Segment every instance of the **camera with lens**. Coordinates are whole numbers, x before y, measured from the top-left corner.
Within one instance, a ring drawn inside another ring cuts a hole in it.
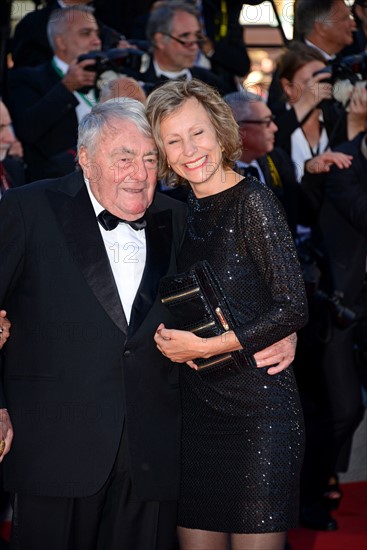
[[[315,294],[315,298],[324,305],[326,306],[330,314],[331,318],[334,323],[338,328],[345,329],[351,326],[357,319],[357,314],[352,310],[343,304],[342,300],[344,296],[343,292],[335,291],[330,295],[319,289]]]
[[[329,83],[333,85],[333,97],[345,107],[347,108],[354,85],[365,87],[367,86],[367,52],[362,52],[355,55],[347,56],[331,61],[329,65],[313,74],[313,76],[320,74],[325,74],[330,76],[326,78],[321,82],[325,83]]]
[[[87,66],[83,70],[91,71],[96,73],[96,82],[95,86],[98,88],[102,87],[99,83],[104,81],[103,75],[112,73],[116,78],[122,74],[136,78],[138,77],[141,68],[143,57],[147,55],[143,50],[132,48],[114,48],[104,51],[91,51],[78,57],[78,63],[87,60],[92,60],[96,62]],[[77,90],[82,93],[88,93],[91,87]],[[111,76],[108,80],[114,77]]]

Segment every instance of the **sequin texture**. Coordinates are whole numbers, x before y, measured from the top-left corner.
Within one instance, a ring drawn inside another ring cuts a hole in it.
[[[299,475],[304,449],[303,421],[297,388],[291,367],[275,376],[268,375],[266,369],[249,369],[223,380],[209,380],[183,364],[180,369],[183,404],[182,486],[179,507],[179,525],[190,528],[239,533],[262,533],[280,531],[296,526],[298,519],[298,495]],[[207,259],[215,271],[229,300],[237,324],[235,332],[246,353],[253,354],[299,329],[307,320],[307,309],[303,283],[292,239],[286,224],[282,209],[272,192],[254,178],[248,178],[230,189],[198,200],[191,192],[188,201],[188,228],[179,261],[182,272],[196,261]]]

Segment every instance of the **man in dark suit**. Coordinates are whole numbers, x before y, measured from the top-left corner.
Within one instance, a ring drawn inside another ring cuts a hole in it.
[[[0,204],[0,299],[12,320],[12,337],[8,344],[4,361],[4,386],[7,404],[16,434],[9,458],[5,462],[5,486],[12,493],[14,510],[11,548],[32,550],[83,549],[171,549],[175,525],[175,501],[178,495],[180,421],[178,371],[155,347],[153,336],[158,324],[168,316],[156,295],[159,278],[176,270],[176,254],[183,236],[185,206],[158,194],[154,198],[157,170],[157,154],[142,104],[128,99],[123,105],[114,102],[98,106],[93,114],[87,115],[79,134],[79,157],[82,170],[55,180],[46,180],[7,192]],[[146,214],[144,222],[134,228],[116,221],[116,229],[106,230],[111,219],[96,221],[104,209],[131,222]],[[6,441],[6,453],[10,445],[10,435]]]
[[[146,71],[140,74],[140,79],[146,83],[148,93],[152,87],[168,79],[172,80],[180,78],[188,79],[197,78],[216,88],[222,94],[231,92],[235,88],[208,69],[194,66],[200,46],[203,42],[203,36],[199,19],[199,13],[193,4],[178,0],[167,1],[159,3],[157,7],[152,9],[147,25],[146,33],[148,41],[151,47],[151,59]]]
[[[353,434],[363,416],[363,409],[361,399],[361,381],[358,375],[356,359],[356,351],[362,344],[362,352],[366,342],[355,339],[361,327],[365,326],[367,317],[366,290],[367,220],[366,216],[367,190],[366,176],[367,160],[366,131],[352,140],[338,146],[336,150],[352,156],[353,160],[349,168],[341,170],[335,168],[326,176],[325,193],[318,220],[318,226],[322,240],[329,276],[321,279],[322,290],[331,298],[336,291],[340,299],[339,307],[332,308],[329,318],[329,331],[321,362],[326,402],[332,423],[332,444],[329,449],[329,475],[347,471]],[[356,322],[352,324],[353,318],[349,318],[349,311],[356,313]],[[338,493],[340,501],[340,489],[335,482],[334,492]],[[328,492],[333,492],[331,487]]]
[[[51,60],[53,56],[53,52],[48,40],[47,33],[47,25],[52,12],[57,9],[65,8],[78,5],[78,6],[89,5],[92,3],[87,0],[64,0],[61,2],[54,0],[47,3],[45,7],[26,14],[15,27],[14,35],[11,42],[11,50],[13,62],[15,67],[32,66],[36,66]],[[128,42],[124,40],[120,33],[105,25],[101,20],[97,21],[99,27],[102,44],[102,49],[117,48],[124,48],[129,46]]]
[[[280,148],[274,148],[275,135],[277,128],[272,114],[261,96],[246,91],[244,92],[236,92],[226,95],[225,99],[230,106],[238,125],[243,148],[241,158],[238,162],[235,169],[245,175],[249,173],[256,176],[273,190],[284,207],[291,230],[295,234],[297,218],[298,202],[298,185],[296,179],[294,166],[289,156]]]
[[[28,167],[28,181],[37,179],[64,175],[74,170],[76,149],[78,120],[89,111],[96,100],[93,87],[95,83],[96,75],[90,68],[95,62],[88,59],[78,63],[78,56],[101,48],[98,27],[90,8],[78,6],[55,11],[48,24],[49,36],[54,53],[52,61],[36,67],[24,67],[9,71],[8,102],[16,133],[24,148],[25,160]],[[82,93],[85,87],[91,90],[87,93]]]
[[[18,145],[21,150],[13,131],[11,118],[8,109],[0,98],[0,199],[8,188],[24,184],[24,167],[22,159],[20,156],[9,156],[11,149]]]

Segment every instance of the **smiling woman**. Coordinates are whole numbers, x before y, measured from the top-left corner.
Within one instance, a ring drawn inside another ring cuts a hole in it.
[[[223,335],[203,339],[192,332],[166,328],[162,323],[154,336],[158,349],[173,361],[181,363],[181,386],[183,402],[182,467],[181,496],[179,503],[179,536],[181,550],[215,548],[216,550],[265,548],[269,550],[283,550],[286,530],[297,523],[298,481],[303,451],[302,415],[296,385],[290,368],[270,377],[266,369],[244,368],[230,376],[225,370],[222,376],[202,375],[195,360],[212,358],[237,351],[250,361],[255,352],[289,335],[307,321],[306,299],[292,238],[280,207],[270,190],[253,177],[244,179],[231,168],[240,154],[238,127],[229,107],[214,89],[197,80],[183,82],[167,82],[152,92],[147,101],[147,112],[160,153],[160,174],[166,176],[173,172],[180,181],[187,180],[192,190],[188,200],[188,216],[186,234],[178,261],[178,268],[184,272],[198,262],[208,262],[216,276],[234,318],[234,327]]]

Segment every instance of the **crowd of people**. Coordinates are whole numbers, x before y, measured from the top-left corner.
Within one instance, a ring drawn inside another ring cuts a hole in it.
[[[239,19],[242,1],[170,0],[135,2],[122,23],[120,7],[76,0],[56,0],[22,18],[9,42],[12,63],[6,72],[0,108],[0,309],[0,340],[2,375],[0,398],[0,461],[12,508],[11,550],[60,550],[172,550],[178,543],[181,550],[284,550],[287,531],[298,524],[319,531],[339,528],[333,514],[343,496],[337,475],[348,470],[352,439],[367,406],[366,174],[367,162],[367,2],[356,0],[351,8],[342,0],[295,0],[295,38],[280,54],[267,97],[246,90],[241,83],[251,67]],[[204,338],[185,314],[185,326],[161,300],[159,288],[162,277],[179,278],[201,263],[209,263],[233,317],[224,333]],[[200,367],[202,358],[217,370],[236,353],[241,358],[239,370],[219,377]]]

